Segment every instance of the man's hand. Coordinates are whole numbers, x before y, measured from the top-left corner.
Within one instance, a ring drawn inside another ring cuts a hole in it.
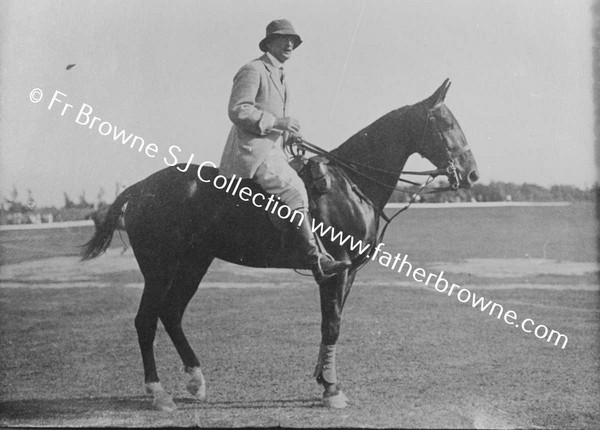
[[[274,128],[284,131],[288,131],[294,134],[300,134],[300,125],[298,120],[292,117],[284,117],[282,118],[276,118],[274,125]]]
[[[285,151],[286,151],[295,157],[299,155],[303,156],[305,154],[306,150],[303,144],[303,139],[301,135],[296,133],[291,133],[287,131],[283,133],[283,147]]]

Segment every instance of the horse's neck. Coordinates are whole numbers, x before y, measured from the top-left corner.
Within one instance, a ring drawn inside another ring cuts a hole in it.
[[[353,182],[358,186],[364,195],[370,199],[372,203],[382,209],[389,199],[408,158],[413,152],[415,136],[417,132],[415,128],[416,117],[410,107],[405,107],[391,112],[357,133],[332,152],[341,159],[350,163],[355,162],[361,165],[353,165],[360,173],[344,169]]]

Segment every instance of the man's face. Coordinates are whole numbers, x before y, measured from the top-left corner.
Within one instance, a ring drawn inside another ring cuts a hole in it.
[[[278,35],[268,42],[267,47],[269,52],[282,63],[286,61],[291,58],[294,47],[295,41],[296,40],[294,36]]]

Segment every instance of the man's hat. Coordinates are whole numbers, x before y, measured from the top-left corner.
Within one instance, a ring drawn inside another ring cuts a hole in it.
[[[269,23],[266,28],[266,36],[259,44],[260,51],[267,52],[267,43],[273,38],[279,35],[286,35],[295,37],[294,48],[295,49],[302,43],[302,39],[300,37],[295,31],[290,21],[285,19],[278,19],[280,20],[275,20]]]

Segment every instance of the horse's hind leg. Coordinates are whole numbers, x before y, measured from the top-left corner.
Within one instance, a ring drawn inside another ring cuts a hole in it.
[[[192,376],[186,387],[193,396],[201,400],[205,398],[205,381],[200,366],[199,360],[190,345],[182,329],[182,320],[186,307],[197,290],[201,280],[213,260],[212,256],[194,257],[196,258],[187,258],[180,261],[179,267],[165,300],[165,305],[160,314],[160,318],[183,362],[185,372]]]
[[[145,379],[146,392],[153,396],[153,408],[160,410],[171,411],[176,408],[171,395],[164,390],[158,378],[154,354],[154,342],[159,314],[169,287],[172,272],[171,268],[158,262],[153,265],[138,257],[145,280],[145,284],[139,308],[135,320],[135,325],[142,357]]]
[[[154,359],[154,339],[156,335],[156,326],[158,322],[158,316],[160,305],[163,301],[168,287],[167,280],[159,278],[161,280],[147,280],[144,287],[144,291],[138,312],[135,318],[135,325],[138,335],[138,340],[144,366],[144,381],[146,385],[146,393],[152,395],[153,399],[152,404],[155,409],[166,411],[173,411],[176,407],[170,394],[165,391],[160,382],[156,370],[156,363]]]

